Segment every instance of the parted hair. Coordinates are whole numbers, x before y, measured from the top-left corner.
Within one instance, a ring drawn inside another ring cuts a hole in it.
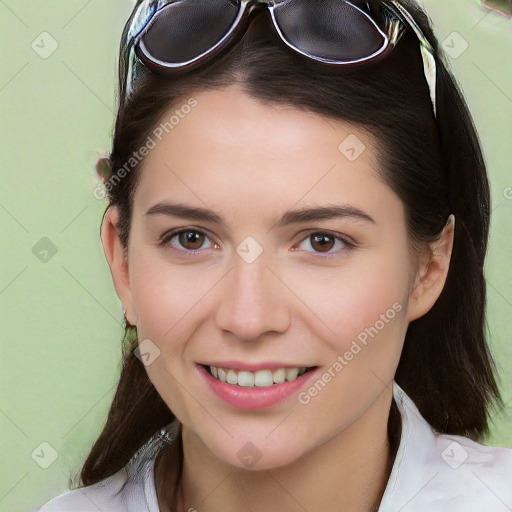
[[[439,237],[450,213],[456,217],[453,252],[446,282],[441,295],[429,312],[409,325],[395,379],[415,403],[424,417],[437,432],[462,435],[481,442],[487,434],[490,410],[501,403],[495,367],[486,341],[486,284],[483,271],[488,238],[490,202],[488,180],[479,140],[469,111],[459,87],[446,63],[428,17],[415,3],[401,0],[414,17],[435,50],[437,69],[437,119],[434,117],[417,38],[412,32],[407,34],[388,56],[377,62],[342,71],[311,61],[290,51],[276,35],[266,12],[256,13],[249,29],[230,51],[205,66],[172,78],[146,72],[128,101],[119,102],[109,157],[112,170],[120,169],[144,143],[164,114],[197,92],[219,89],[237,82],[249,96],[268,104],[285,104],[330,118],[354,123],[373,135],[378,144],[380,175],[404,203],[409,237],[419,247],[426,247]],[[81,468],[79,486],[91,485],[119,471],[146,441],[176,418],[150,382],[143,363],[133,354],[137,344],[136,328],[125,319],[125,334],[122,341],[119,383],[103,428]],[[128,247],[133,199],[143,165],[143,161],[108,191],[109,206],[118,206],[120,214],[118,228],[122,246]],[[389,440],[397,441],[400,419],[395,405],[391,410],[388,425]],[[127,53],[122,45],[119,64],[119,100],[123,97]]]

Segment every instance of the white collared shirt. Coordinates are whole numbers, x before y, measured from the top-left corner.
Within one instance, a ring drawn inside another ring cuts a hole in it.
[[[392,470],[378,512],[512,512],[512,449],[482,445],[462,436],[436,434],[404,391],[395,382],[393,388],[394,398],[400,411],[402,422],[401,440]],[[153,466],[157,454],[165,443],[164,437],[171,440],[176,428],[175,423],[163,429],[149,440],[132,458],[127,466],[114,475],[93,485],[69,491],[56,497],[40,508],[39,512],[141,512],[160,512],[154,483]]]

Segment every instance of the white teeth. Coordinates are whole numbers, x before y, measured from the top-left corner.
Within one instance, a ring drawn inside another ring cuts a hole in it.
[[[232,384],[237,384],[238,380],[237,378],[237,374],[233,369],[229,369],[226,374],[226,379],[227,383]]]
[[[288,381],[292,381],[296,379],[298,375],[299,371],[299,369],[297,368],[287,368],[286,371],[286,380]]]
[[[307,371],[307,367],[297,368],[281,368],[274,370],[259,370],[255,372],[244,370],[225,369],[218,367],[210,366],[210,372],[212,376],[223,382],[244,387],[267,387],[287,381],[289,382],[295,380]]]
[[[277,384],[279,383],[283,383],[286,379],[286,375],[284,367],[279,369],[274,371],[273,374],[273,382]]]
[[[273,385],[273,378],[271,370],[259,370],[254,375],[254,385],[258,387],[264,387]],[[239,385],[240,383],[240,372],[239,374]]]
[[[255,384],[255,374],[249,371],[240,371],[238,374],[238,378],[236,384],[237,382],[239,386],[248,387],[253,387]],[[237,374],[234,371],[235,375]]]

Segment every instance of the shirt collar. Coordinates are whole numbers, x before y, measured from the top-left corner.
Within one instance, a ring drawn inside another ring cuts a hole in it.
[[[467,512],[471,511],[508,512],[512,511],[512,450],[506,448],[483,445],[463,436],[437,433],[421,414],[412,400],[397,383],[393,381],[393,395],[400,412],[402,420],[402,433],[395,461],[378,512]]]

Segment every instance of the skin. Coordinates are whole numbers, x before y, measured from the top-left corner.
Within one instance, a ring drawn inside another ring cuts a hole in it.
[[[123,253],[116,227],[119,212],[113,207],[106,212],[102,227],[102,241],[115,286],[130,322],[137,326],[139,342],[149,338],[161,353],[146,369],[152,383],[183,425],[184,472],[177,508],[230,512],[246,510],[370,511],[380,503],[392,464],[386,430],[392,395],[392,383],[409,322],[427,313],[438,297],[446,280],[453,240],[453,224],[447,224],[441,239],[419,258],[412,257],[402,201],[379,177],[375,144],[371,137],[359,127],[289,107],[263,104],[236,87],[195,94],[198,104],[145,158],[140,184],[136,190],[127,259]],[[307,405],[298,402],[298,393],[308,388],[315,379],[282,402],[261,410],[239,410],[213,395],[198,376],[196,362],[234,360],[249,362],[281,361],[290,366],[316,366],[319,378],[367,327],[371,326],[396,303],[402,309]],[[367,213],[375,222],[347,217],[296,223],[273,230],[272,225],[286,210],[325,205],[350,205]],[[147,213],[150,207],[166,200],[209,209],[224,217],[226,224]],[[206,236],[195,244],[176,237],[159,246],[159,238],[177,227],[203,231]],[[367,148],[353,163],[337,147],[349,134],[355,134]],[[235,250],[248,235],[256,239],[264,251],[253,263],[247,263]],[[250,441],[262,455],[249,470],[236,455]],[[157,483],[171,482],[173,466],[163,455],[155,470]],[[333,238],[324,247],[309,236],[327,230],[354,242],[353,248]],[[162,511],[167,509],[165,491],[157,492]],[[186,257],[186,251],[199,250],[199,254]]]

